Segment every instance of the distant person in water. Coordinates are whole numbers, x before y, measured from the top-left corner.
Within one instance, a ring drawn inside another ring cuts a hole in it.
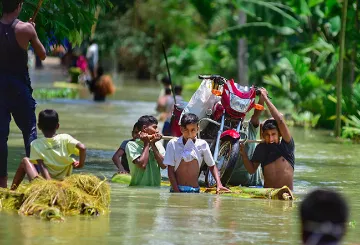
[[[307,195],[300,205],[301,230],[302,238],[302,244],[307,245],[340,245],[340,242],[345,235],[346,231],[349,214],[349,208],[344,198],[335,191],[318,189]]]
[[[87,81],[87,83],[89,87],[90,93],[91,91],[94,95],[94,101],[101,102],[105,101],[106,97],[107,96],[113,94],[116,90],[112,80],[111,76],[107,75],[104,75],[104,71],[102,67],[99,67],[97,73],[97,77],[91,81]]]
[[[53,179],[62,180],[67,176],[71,175],[73,168],[81,168],[85,165],[86,151],[85,146],[80,142],[67,134],[57,134],[56,132],[59,128],[59,119],[58,114],[55,110],[47,109],[39,112],[38,123],[38,128],[43,132],[44,137],[34,140],[31,144],[31,152],[29,158],[25,157],[18,168],[12,183],[11,188],[14,191],[20,184],[27,173],[30,181],[41,176],[48,180]],[[72,158],[71,155],[79,155],[79,159],[78,161]],[[34,163],[39,167],[40,175],[33,165]]]
[[[127,157],[125,150],[126,150],[126,146],[128,143],[128,142],[137,140],[139,137],[140,128],[139,130],[139,124],[138,122],[134,124],[133,129],[131,133],[132,134],[132,138],[128,140],[123,141],[118,149],[113,156],[112,159],[114,163],[117,167],[118,169],[118,173],[125,174],[130,173],[130,170],[128,162]],[[121,157],[121,161],[120,159]]]

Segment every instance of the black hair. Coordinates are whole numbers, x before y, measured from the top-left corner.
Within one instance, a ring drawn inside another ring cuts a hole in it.
[[[137,131],[135,130],[141,131],[141,128],[139,126],[139,122],[136,122],[133,127],[132,132]]]
[[[162,84],[165,85],[171,85],[171,81],[170,81],[169,77],[165,76],[167,77],[163,77],[161,80]]]
[[[99,77],[103,75],[104,73],[104,68],[101,66],[100,65],[97,69],[97,76]]]
[[[182,116],[180,125],[185,128],[187,125],[192,124],[198,124],[199,120],[198,116],[192,113],[187,113]]]
[[[59,122],[59,118],[58,114],[55,110],[49,109],[45,109],[39,113],[38,120],[38,125],[41,130],[46,131],[55,131]]]
[[[182,91],[182,86],[178,85],[177,84],[174,88],[174,91],[175,95],[181,95]]]
[[[23,3],[25,1],[23,0],[3,0],[1,1],[2,3],[2,12],[5,13],[11,13],[13,12],[18,8],[19,4]]]
[[[143,115],[145,116],[141,116],[138,120],[137,123],[140,130],[142,130],[143,126],[148,126],[154,124],[158,125],[158,121],[154,116],[148,115]]]
[[[170,88],[166,88],[165,91],[165,95],[171,95],[171,91],[172,92]]]
[[[349,213],[348,205],[345,200],[341,195],[334,191],[322,189],[318,189],[308,194],[302,202],[300,206],[300,213],[303,232],[302,236],[304,242],[308,240],[311,235],[316,234],[322,236],[318,242],[333,242],[338,241],[344,236],[345,232],[345,227],[348,219]],[[319,228],[322,224],[326,224],[335,225],[337,229],[332,229],[332,232],[317,232],[313,229]]]
[[[262,127],[262,132],[265,132],[267,130],[277,129],[279,131],[278,125],[276,120],[274,119],[269,119],[265,121]]]

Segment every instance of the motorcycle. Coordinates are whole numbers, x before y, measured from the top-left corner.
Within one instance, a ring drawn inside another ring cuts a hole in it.
[[[196,94],[194,94],[188,105],[197,105],[192,108],[182,108],[175,105],[171,125],[172,131],[174,136],[179,136],[178,131],[179,126],[177,124],[180,119],[179,114],[181,110],[182,113],[191,112],[196,109],[205,110],[205,115],[201,114],[199,124],[200,128],[198,138],[202,138],[208,142],[217,166],[219,170],[219,174],[222,184],[225,185],[229,182],[240,153],[240,144],[248,143],[248,125],[244,120],[246,115],[251,109],[264,110],[263,106],[255,103],[255,96],[261,92],[254,86],[248,87],[235,83],[233,79],[228,80],[218,75],[199,75],[199,79],[203,80],[202,85],[206,82],[211,85],[211,98],[218,98],[211,101],[215,101],[211,108],[203,108],[201,103],[196,101],[192,101]],[[205,171],[205,182],[207,186],[214,186],[216,182],[206,165],[202,165],[201,171]],[[201,101],[205,104],[209,101]],[[208,103],[205,107],[209,107]]]

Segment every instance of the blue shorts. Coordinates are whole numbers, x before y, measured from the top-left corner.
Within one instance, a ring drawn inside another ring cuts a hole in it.
[[[8,152],[7,143],[9,132],[9,126],[11,119],[11,115],[12,115],[18,127],[22,132],[27,158],[30,154],[30,143],[37,137],[36,126],[36,118],[35,111],[36,103],[32,96],[32,90],[29,76],[28,74],[18,75],[20,74],[14,75],[8,74],[0,71],[0,177],[4,177],[7,176],[7,162]]]
[[[178,189],[179,187],[180,192],[185,193],[199,193],[200,191],[200,187],[196,187],[186,186],[178,185]],[[170,192],[174,192],[172,188],[171,187]]]

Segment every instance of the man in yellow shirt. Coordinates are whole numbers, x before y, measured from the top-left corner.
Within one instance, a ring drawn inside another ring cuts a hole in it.
[[[11,189],[15,190],[27,174],[30,180],[36,179],[39,175],[33,164],[37,164],[39,166],[40,174],[46,179],[53,179],[62,180],[67,176],[71,175],[73,168],[82,168],[84,165],[86,154],[86,148],[82,143],[67,134],[55,134],[59,127],[59,119],[58,114],[55,110],[47,109],[39,112],[38,125],[39,129],[43,132],[44,137],[35,140],[31,143],[30,158],[25,157],[21,162],[16,173],[12,184]],[[79,161],[77,161],[70,156],[73,155],[79,155]]]

